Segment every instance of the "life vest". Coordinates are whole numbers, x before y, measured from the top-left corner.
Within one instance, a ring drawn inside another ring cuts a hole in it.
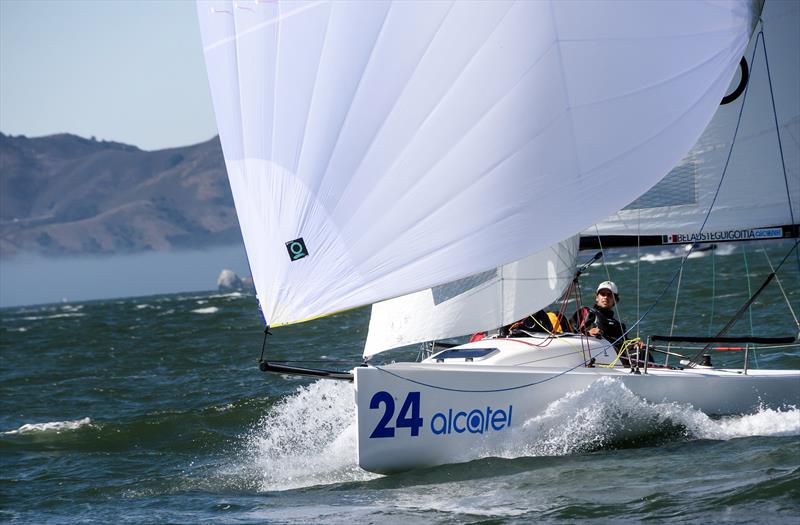
[[[553,312],[547,312],[540,310],[525,318],[510,325],[510,330],[519,329],[530,332],[541,333],[563,333],[565,328],[570,324],[557,313]]]
[[[469,342],[474,342],[482,340],[487,336],[487,332],[480,332],[473,334],[470,339]]]
[[[547,316],[550,322],[552,328],[551,333],[563,333],[564,331],[563,327],[561,322],[563,318],[558,314],[554,312],[547,312]]]

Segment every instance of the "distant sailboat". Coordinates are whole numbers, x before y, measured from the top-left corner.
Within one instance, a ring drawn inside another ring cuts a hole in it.
[[[707,127],[745,51],[761,8],[757,2],[700,3],[566,2],[229,2],[197,2],[207,66],[226,164],[261,309],[268,327],[295,323],[414,292],[418,304],[388,329],[371,333],[366,356],[390,346],[499,326],[554,300],[572,281],[577,239],[565,240],[627,206],[677,165]],[[712,414],[749,410],[757,403],[800,402],[800,371],[729,371],[707,367],[634,369],[619,366],[619,354],[609,343],[575,334],[543,334],[480,341],[440,352],[421,362],[357,367],[353,373],[357,394],[359,464],[367,470],[386,472],[469,459],[496,442],[509,439],[515,427],[545,409],[548,403],[601,378],[616,378],[642,398],[688,402]],[[486,297],[484,310],[463,297]],[[376,319],[394,320],[375,306]],[[438,311],[426,320],[422,304]],[[540,287],[529,295],[523,284]]]

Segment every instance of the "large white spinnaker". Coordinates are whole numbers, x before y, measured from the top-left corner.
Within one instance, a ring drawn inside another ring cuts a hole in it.
[[[625,208],[584,232],[584,236],[605,235],[662,235],[665,243],[692,239],[710,241],[781,237],[781,226],[800,223],[800,58],[800,2],[767,2],[762,14],[764,38],[754,53],[755,37],[745,53],[750,73],[747,92],[731,103],[719,107],[708,127],[690,151],[670,173],[650,190]],[[774,114],[767,70],[767,57],[775,105]],[[784,178],[781,156],[781,146],[787,172]],[[775,122],[776,114],[782,145],[778,140]],[[708,221],[699,232],[708,214]],[[734,86],[740,81],[736,75]]]
[[[574,278],[579,239],[577,235],[516,262],[450,283],[374,304],[364,351],[365,359],[385,350],[415,343],[459,336],[478,331],[494,329],[511,323],[547,306],[560,297]]]
[[[752,2],[503,1],[473,2],[396,2],[199,0],[198,13],[211,92],[231,186],[259,301],[268,325],[295,322],[435,286],[515,261],[582,230],[624,206],[669,172],[702,133],[732,77],[753,28],[754,12]]]

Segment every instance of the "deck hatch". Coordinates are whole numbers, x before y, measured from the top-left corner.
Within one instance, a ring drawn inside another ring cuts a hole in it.
[[[445,350],[432,357],[437,361],[443,361],[446,359],[464,359],[471,360],[485,358],[499,351],[497,348],[473,348],[459,349],[455,348]]]

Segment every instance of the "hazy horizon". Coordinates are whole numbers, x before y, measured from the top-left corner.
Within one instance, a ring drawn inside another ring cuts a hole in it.
[[[250,275],[243,245],[236,244],[200,250],[187,250],[168,252],[149,252],[125,255],[44,257],[40,255],[26,254],[0,260],[0,308],[56,303],[143,296],[171,293],[214,290],[220,272],[224,269],[231,269],[240,276]]]

